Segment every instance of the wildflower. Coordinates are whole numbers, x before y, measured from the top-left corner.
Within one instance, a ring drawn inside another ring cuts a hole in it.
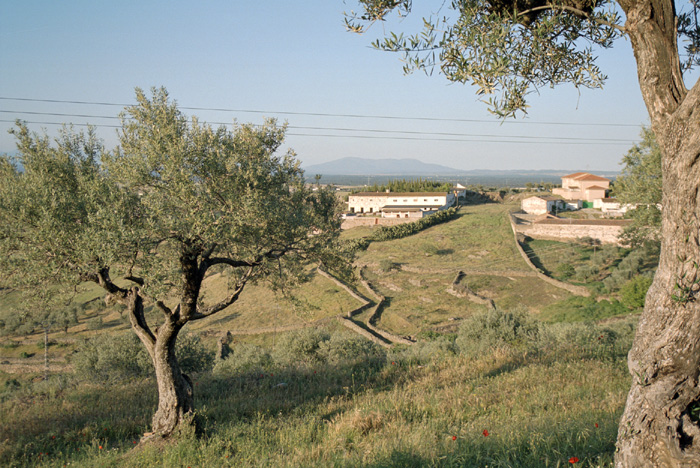
[[[101,450],[103,449],[103,446],[100,445],[98,448]]]
[[[598,428],[599,427],[598,423],[595,423],[595,427]]]
[[[455,441],[457,438],[457,436],[452,436],[452,440]]]
[[[396,364],[393,360],[391,363],[392,365],[396,365]]]
[[[572,464],[577,464],[575,463],[579,462],[579,458],[574,456],[569,459],[569,463]]]
[[[488,430],[485,429],[482,433],[484,437],[488,437],[490,435]]]

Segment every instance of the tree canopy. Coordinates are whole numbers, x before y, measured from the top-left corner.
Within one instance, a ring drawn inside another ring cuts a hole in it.
[[[174,353],[178,332],[190,321],[207,318],[234,303],[248,283],[267,280],[274,288],[304,280],[308,264],[321,264],[328,269],[348,273],[348,257],[336,246],[340,229],[339,202],[332,190],[307,186],[294,152],[279,154],[286,128],[269,119],[263,126],[235,125],[232,131],[222,127],[216,129],[181,114],[165,89],[153,89],[151,98],[137,88],[137,104],[126,108],[121,116],[120,145],[112,151],[106,150],[90,128],[85,134],[66,128],[54,143],[48,137],[31,133],[21,121],[14,132],[19,152],[17,158],[0,157],[0,262],[2,286],[25,291],[38,297],[47,291],[66,292],[58,287],[91,281],[105,289],[109,299],[126,305],[131,324],[154,363],[159,390],[159,408],[153,423],[155,433],[169,436],[192,410],[192,386],[179,369]],[[202,288],[206,276],[228,269],[228,292],[223,297],[207,298]],[[147,323],[143,303],[149,301],[161,312],[162,322]]]
[[[607,77],[596,63],[596,50],[611,48],[616,40],[626,34],[620,4],[633,2],[605,0],[519,0],[515,1],[493,0],[453,0],[449,2],[428,2],[436,8],[431,16],[423,18],[423,30],[412,32],[391,32],[372,43],[376,49],[403,54],[404,72],[424,71],[430,74],[436,67],[449,81],[475,84],[478,94],[484,96],[490,110],[500,117],[515,116],[517,112],[525,112],[528,106],[527,95],[542,87],[570,83],[576,87],[601,88]],[[345,19],[347,30],[364,33],[373,23],[386,21],[393,10],[400,18],[410,14],[413,8],[413,0],[357,0],[361,10],[347,14]],[[678,35],[684,43],[685,60],[682,65],[685,70],[700,63],[700,31],[697,12],[700,5],[699,0],[691,0],[687,9],[678,13]]]
[[[623,158],[622,162],[624,166],[621,176],[616,179],[613,188],[614,195],[622,205],[629,205],[634,208],[628,211],[628,216],[633,220],[633,224],[625,230],[623,237],[630,244],[635,246],[649,242],[657,244],[660,242],[662,187],[661,150],[652,131],[645,127],[641,133],[642,141],[634,145]]]

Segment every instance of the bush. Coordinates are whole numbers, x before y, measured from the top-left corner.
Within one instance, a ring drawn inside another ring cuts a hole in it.
[[[238,344],[233,347],[231,354],[224,359],[217,362],[214,366],[213,371],[214,375],[221,377],[225,377],[247,373],[259,373],[267,371],[272,365],[272,359],[269,353],[257,346],[250,344]]]
[[[86,322],[87,329],[92,330],[98,330],[102,328],[103,322],[102,316],[98,315],[90,319]]]
[[[72,357],[72,361],[76,375],[80,380],[95,381],[103,381],[118,380],[149,376],[153,374],[153,367],[151,359],[139,339],[131,333],[116,335],[100,335],[82,342]],[[186,373],[205,371],[211,369],[213,362],[213,355],[202,348],[198,337],[190,334],[182,334],[178,339],[176,347],[176,353],[181,370]]]
[[[284,365],[290,365],[300,363],[309,364],[319,362],[323,360],[323,355],[319,352],[321,343],[330,339],[330,336],[325,332],[311,328],[300,329],[283,335],[273,352],[274,362]]]
[[[506,312],[499,310],[491,310],[484,313],[475,314],[464,320],[459,329],[455,344],[461,353],[471,357],[475,357],[494,348],[503,348],[513,350],[528,350],[538,339],[541,325],[524,312],[517,311],[513,312]]]
[[[379,261],[379,270],[386,273],[399,268],[399,265],[387,259],[383,259]]]
[[[183,372],[188,373],[194,373],[211,371],[214,364],[214,353],[207,350],[201,343],[199,336],[189,333],[179,335],[176,346],[176,353],[179,365]]]
[[[559,264],[556,268],[556,273],[560,278],[567,279],[571,277],[575,274],[575,270],[573,266],[571,264],[567,263],[561,263],[563,264]]]
[[[633,278],[622,286],[620,290],[621,301],[628,309],[636,309],[644,307],[645,299],[648,290],[652,283],[652,278],[648,276],[638,275]]]
[[[319,345],[318,353],[323,359],[332,364],[373,360],[384,359],[385,353],[383,349],[378,345],[360,336],[335,333],[326,341],[322,341]]]
[[[152,374],[152,364],[148,353],[135,335],[131,333],[116,335],[99,335],[93,338],[85,340],[80,344],[72,358],[72,362],[76,376],[81,380],[94,381],[102,381],[119,380],[147,376]]]
[[[575,356],[602,359],[613,359],[624,356],[631,346],[632,334],[619,332],[607,327],[601,327],[591,323],[559,323],[548,325],[542,335],[541,344],[542,348],[556,351],[558,356],[563,351],[572,351]]]
[[[542,311],[542,317],[546,317],[546,320],[550,322],[572,322],[593,321],[628,313],[628,311],[619,301],[615,300],[610,301],[606,300],[597,301],[590,297],[573,296],[563,301],[547,306]]]
[[[599,274],[599,270],[596,266],[590,265],[584,265],[586,264],[580,266],[575,269],[575,275],[576,279],[585,282],[589,281],[595,278]]]
[[[421,341],[409,346],[398,346],[392,347],[387,356],[387,362],[396,362],[412,364],[426,364],[431,362],[435,359],[443,358],[448,355],[453,355],[457,352],[454,340],[449,337],[443,336],[432,340]]]

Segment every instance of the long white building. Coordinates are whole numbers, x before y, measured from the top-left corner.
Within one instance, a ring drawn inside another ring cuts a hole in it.
[[[382,216],[383,217],[414,217],[419,218],[450,207],[455,203],[455,194],[446,192],[362,192],[349,195],[348,202],[348,212],[353,214]]]

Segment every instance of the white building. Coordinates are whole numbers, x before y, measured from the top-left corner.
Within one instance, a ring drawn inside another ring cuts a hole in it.
[[[521,207],[523,211],[529,214],[534,214],[538,215],[555,212],[556,211],[561,211],[566,209],[566,202],[559,197],[545,196],[532,196],[522,200]]]
[[[419,218],[450,207],[455,203],[455,193],[437,192],[362,192],[349,195],[348,200],[348,212],[360,215],[375,215],[385,217],[414,217]]]

